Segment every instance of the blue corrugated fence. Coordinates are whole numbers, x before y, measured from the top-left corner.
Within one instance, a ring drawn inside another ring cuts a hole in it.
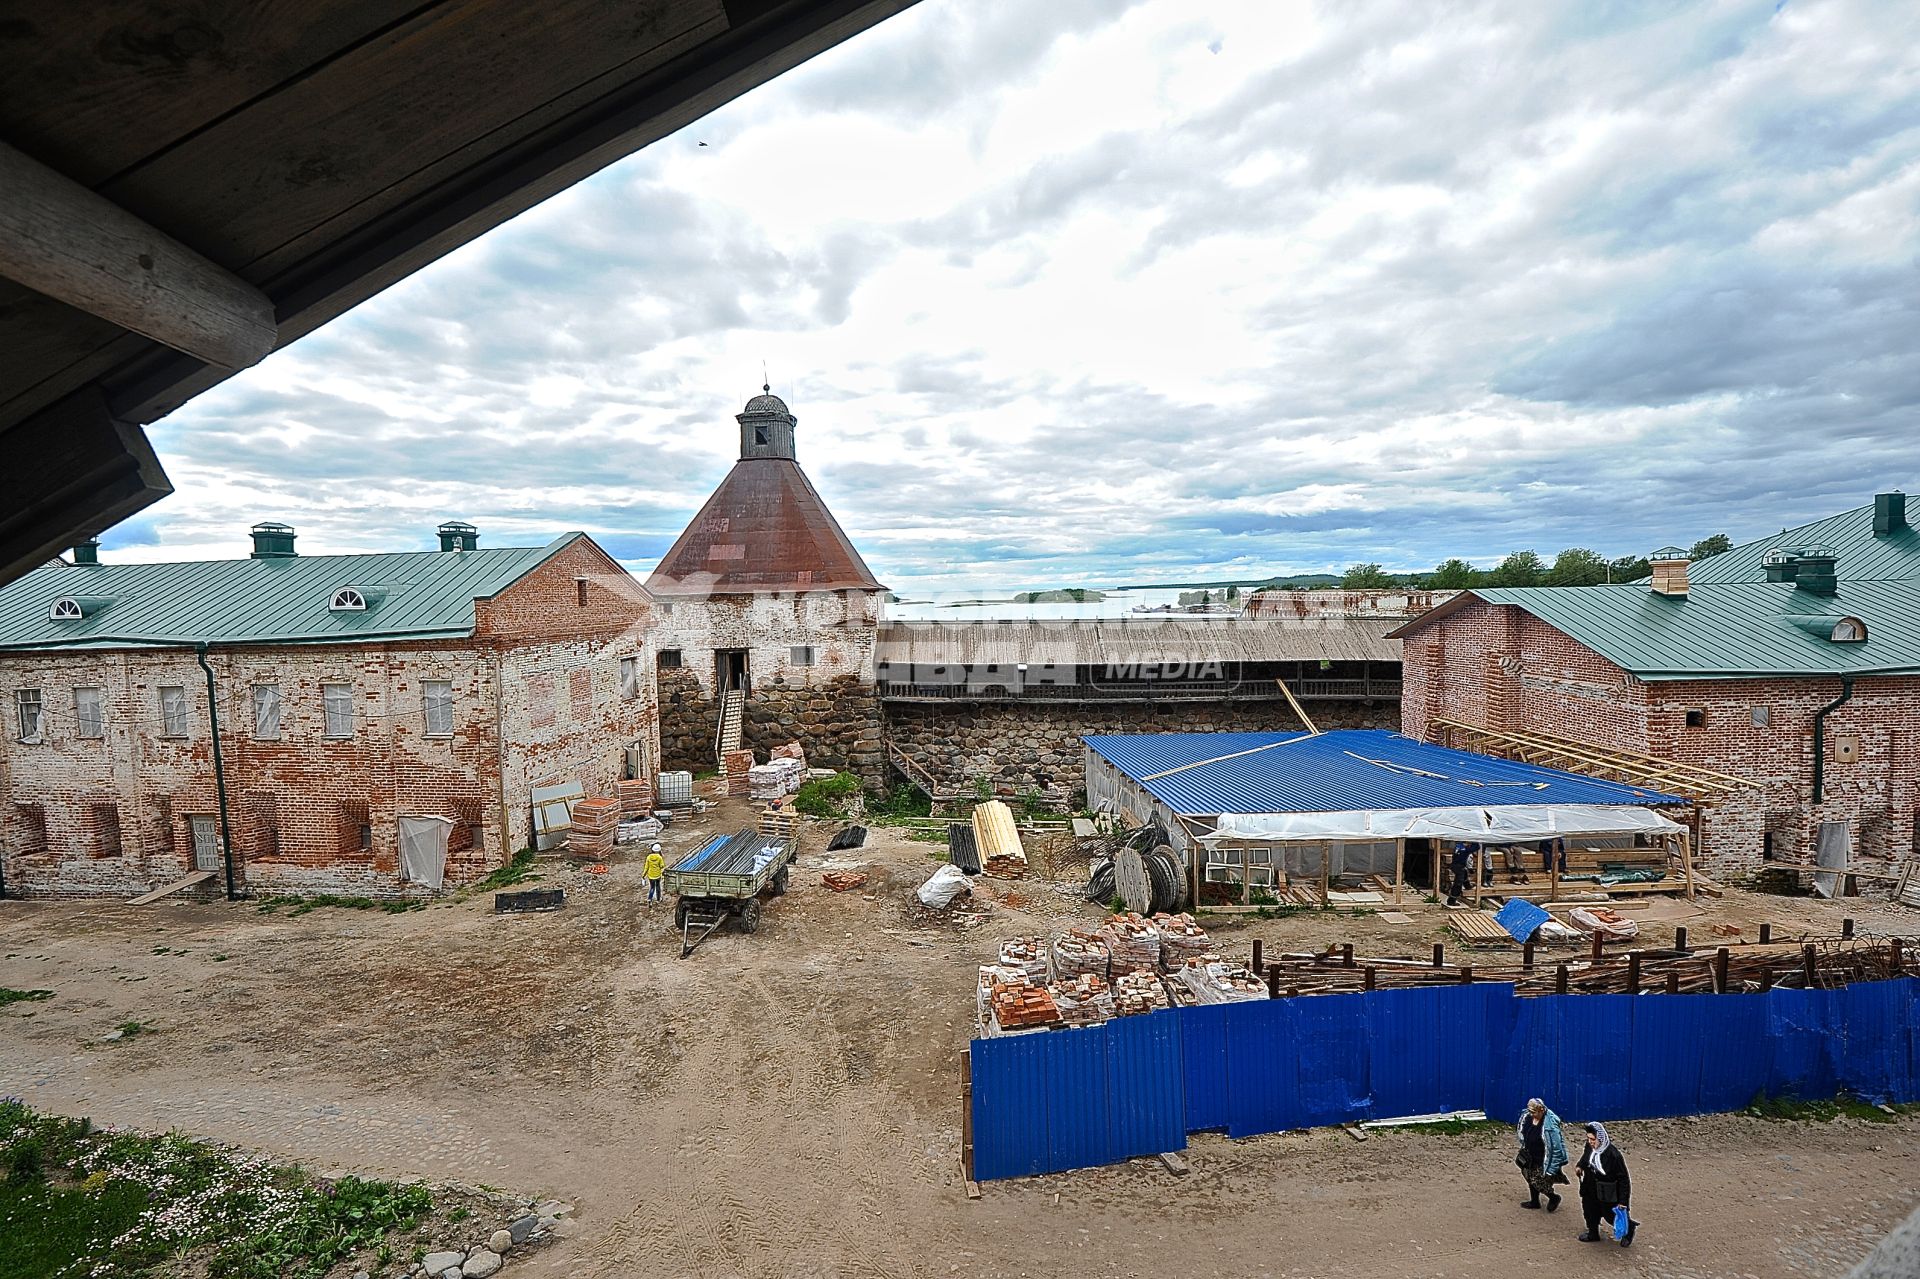
[[[1568,1120],[1643,1118],[1739,1109],[1760,1093],[1821,1099],[1845,1091],[1875,1102],[1920,1100],[1920,980],[1904,979],[1837,989],[1725,996],[1516,996],[1511,986],[1484,984],[1256,1001],[1124,1017],[1101,1026],[972,1042],[974,1176],[984,1180],[1085,1167],[1184,1148],[1186,1133],[1219,1128],[1236,1137],[1368,1119],[1481,1108],[1498,1119],[1517,1114],[1529,1096],[1544,1096]]]

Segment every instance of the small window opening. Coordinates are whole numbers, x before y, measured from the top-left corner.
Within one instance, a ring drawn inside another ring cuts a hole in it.
[[[84,614],[81,606],[76,599],[64,598],[54,602],[49,611],[50,620],[60,621],[69,620],[79,620],[83,618]]]
[[[1841,643],[1859,643],[1867,640],[1867,630],[1864,622],[1857,618],[1848,617],[1838,620],[1832,628],[1830,637],[1832,642]]]
[[[1770,708],[1766,706],[1755,706],[1750,709],[1751,722],[1755,726],[1767,727],[1770,723]]]
[[[576,589],[576,602],[578,607],[586,607],[588,603],[588,580],[583,577],[575,579]]]
[[[37,688],[16,690],[18,738],[23,743],[38,743],[42,737],[44,709],[41,690]]]
[[[768,443],[768,435],[765,427],[761,426],[754,427],[755,444],[759,446],[766,446]]]
[[[815,650],[813,646],[790,646],[790,661],[792,665],[799,667],[812,667],[815,663]]]
[[[73,689],[76,735],[83,739],[104,739],[104,715],[103,690],[97,686],[80,686]]]
[[[329,605],[329,611],[365,611],[367,607],[366,599],[362,592],[350,587],[342,587],[335,592]]]
[[[682,665],[682,649],[659,649],[657,661],[658,669],[680,669]]]
[[[191,726],[190,707],[184,686],[161,686],[157,689],[160,705],[163,737],[183,738],[189,735]]]
[[[1684,711],[1684,722],[1686,727],[1692,728],[1703,727],[1706,721],[1704,709],[1690,708]]]
[[[641,685],[639,669],[639,659],[635,657],[621,657],[618,664],[619,695],[624,700],[634,700],[641,696]]]

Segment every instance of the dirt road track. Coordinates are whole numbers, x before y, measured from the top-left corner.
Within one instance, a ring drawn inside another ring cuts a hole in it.
[[[967,1037],[974,968],[1002,936],[1074,909],[1036,885],[1026,907],[975,933],[918,925],[902,902],[930,866],[925,846],[881,837],[870,894],[830,894],[804,869],[754,938],[724,931],[682,963],[666,907],[648,910],[629,868],[601,878],[566,874],[570,906],[551,916],[493,917],[478,900],[400,916],[326,909],[295,920],[223,904],[126,907],[8,903],[0,908],[0,986],[54,988],[55,999],[0,1015],[0,1087],[46,1109],[207,1134],[330,1168],[456,1179],[567,1197],[581,1209],[567,1242],[507,1274],[569,1276],[1452,1276],[1575,1272],[1661,1279],[1840,1275],[1920,1200],[1912,1170],[1920,1123],[1790,1125],[1729,1117],[1617,1125],[1647,1229],[1632,1251],[1575,1244],[1578,1215],[1524,1212],[1502,1135],[1381,1134],[1362,1145],[1339,1133],[1195,1139],[1185,1180],[1146,1162],[989,1186],[971,1203],[959,1184],[955,1055]],[[126,1019],[154,1025],[155,1033],[108,1045],[99,1036]]]

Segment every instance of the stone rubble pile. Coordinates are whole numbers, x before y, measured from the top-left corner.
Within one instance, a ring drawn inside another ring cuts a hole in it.
[[[500,1271],[511,1251],[549,1236],[560,1221],[572,1214],[572,1206],[558,1200],[549,1200],[532,1208],[526,1213],[491,1233],[484,1243],[473,1244],[463,1249],[440,1248],[427,1251],[422,1259],[408,1269],[407,1274],[418,1279],[489,1279]],[[364,1273],[354,1279],[364,1279]]]

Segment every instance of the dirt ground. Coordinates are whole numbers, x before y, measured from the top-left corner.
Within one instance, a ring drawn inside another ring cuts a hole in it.
[[[226,1139],[327,1170],[448,1179],[564,1198],[580,1209],[561,1244],[508,1266],[507,1275],[896,1276],[1136,1275],[1457,1276],[1561,1270],[1673,1279],[1840,1275],[1920,1201],[1911,1171],[1920,1122],[1797,1124],[1725,1116],[1613,1126],[1634,1164],[1636,1209],[1647,1224],[1632,1250],[1576,1244],[1577,1214],[1524,1212],[1505,1134],[1381,1132],[1362,1145],[1337,1130],[1240,1141],[1197,1136],[1182,1180],[1152,1161],[988,1185],[969,1202],[959,1174],[959,1051],[970,1037],[975,971],[1004,938],[1095,915],[1063,880],[979,885],[991,907],[978,922],[930,920],[908,902],[940,850],[878,829],[866,849],[827,856],[818,826],[808,830],[790,894],[770,906],[757,936],[725,928],[682,962],[669,902],[649,907],[634,856],[622,855],[604,876],[543,860],[541,887],[565,886],[569,903],[553,914],[495,916],[485,894],[401,915],[329,907],[293,919],[242,903],[0,903],[0,986],[53,989],[54,999],[0,1011],[0,1088],[45,1110]],[[1412,925],[1318,913],[1275,921],[1207,921],[1223,949],[1304,949],[1353,940],[1361,953],[1421,955],[1444,934],[1444,911],[1418,906]],[[1730,894],[1686,922],[1700,940],[1714,921],[1828,934],[1850,913],[1864,932],[1914,930],[1899,908]],[[751,820],[745,804],[728,804],[669,833],[669,852]],[[870,870],[865,890],[834,894],[819,882],[825,857]],[[130,1019],[154,1032],[110,1044],[101,1037]]]

